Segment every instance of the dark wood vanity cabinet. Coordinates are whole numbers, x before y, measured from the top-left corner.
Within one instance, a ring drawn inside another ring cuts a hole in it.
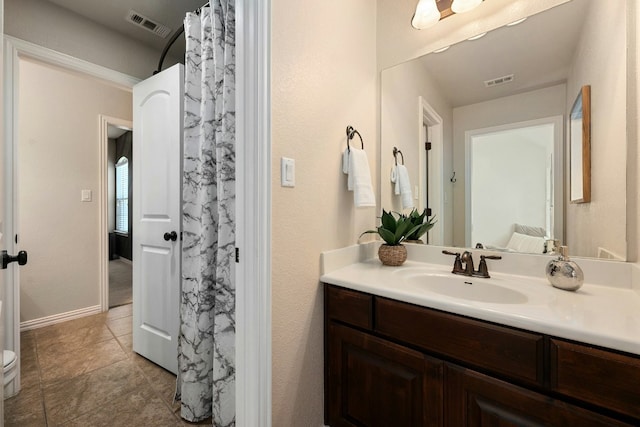
[[[330,426],[452,426],[599,426],[640,425],[640,358],[569,342],[544,335],[493,324],[325,284],[325,423]]]

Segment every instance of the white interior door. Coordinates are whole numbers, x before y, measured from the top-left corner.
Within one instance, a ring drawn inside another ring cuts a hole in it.
[[[181,266],[181,182],[184,73],[182,64],[178,64],[136,85],[133,92],[134,111],[133,172],[133,221],[133,351],[172,372],[177,374],[177,338],[179,330],[179,309]]]

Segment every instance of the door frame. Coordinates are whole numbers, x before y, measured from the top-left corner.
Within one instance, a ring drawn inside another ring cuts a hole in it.
[[[429,244],[444,245],[444,230],[445,226],[444,211],[444,192],[443,185],[444,163],[443,120],[433,107],[420,95],[418,101],[418,114],[419,138],[418,142],[419,162],[419,182],[422,189],[419,193],[419,210],[425,209],[426,197],[428,190],[432,204],[432,212],[438,220],[429,232]],[[424,144],[427,139],[425,133],[423,125],[427,125],[432,132],[431,138],[432,148],[427,162],[427,156]],[[427,172],[429,176],[429,190],[426,187]]]
[[[237,108],[236,139],[236,209],[236,246],[240,252],[240,262],[236,263],[236,332],[236,426],[271,427],[271,383],[272,354],[271,349],[271,155],[270,42],[271,0],[236,2],[236,104]]]
[[[108,133],[108,129],[109,125],[124,129],[133,130],[133,122],[126,120],[112,117],[100,114],[98,117],[99,123],[99,169],[100,183],[98,195],[99,209],[99,228],[100,232],[99,245],[99,277],[100,303],[101,311],[105,312],[109,310],[109,266],[108,257],[109,251],[108,244],[108,211],[109,207],[108,198],[108,147],[109,142]]]
[[[4,35],[3,48],[4,67],[3,72],[4,146],[4,202],[5,234],[12,237],[5,240],[5,248],[13,254],[20,245],[15,243],[13,237],[19,229],[19,215],[17,201],[18,172],[15,167],[18,157],[17,142],[18,136],[19,62],[20,58],[28,58],[100,79],[125,89],[132,87],[139,79],[52,50],[8,35]],[[13,272],[8,269],[5,278],[7,300],[11,302],[3,307],[5,338],[6,347],[16,352],[18,363],[18,371],[14,384],[15,391],[20,390],[20,292],[14,292],[19,286],[19,273],[15,268]],[[107,229],[106,219],[104,224],[100,223],[100,228],[104,226],[99,239],[101,257],[100,274],[100,286],[106,286],[102,271],[107,269],[106,258],[107,252],[101,253],[107,244],[106,230]],[[66,314],[53,316],[39,323],[37,327],[91,314],[87,309],[80,309]],[[99,202],[103,204],[102,194]]]

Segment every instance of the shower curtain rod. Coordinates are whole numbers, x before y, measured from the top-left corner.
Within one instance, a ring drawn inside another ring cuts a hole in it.
[[[165,58],[171,46],[173,45],[180,35],[184,33],[184,23],[174,34],[164,48],[161,54],[157,69],[152,74],[155,75],[162,71],[162,66]],[[203,8],[209,5],[209,2],[198,8],[194,11],[198,16]]]

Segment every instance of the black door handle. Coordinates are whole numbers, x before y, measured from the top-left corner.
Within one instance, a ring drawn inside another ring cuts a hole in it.
[[[9,255],[5,249],[0,252],[1,264],[1,269],[6,269],[9,263],[17,261],[20,266],[27,264],[28,257],[26,251],[19,251],[17,256],[13,256]]]
[[[173,232],[165,232],[164,235],[164,240],[167,241],[171,240],[172,241],[176,241],[177,239],[177,235],[176,231],[171,231]]]

